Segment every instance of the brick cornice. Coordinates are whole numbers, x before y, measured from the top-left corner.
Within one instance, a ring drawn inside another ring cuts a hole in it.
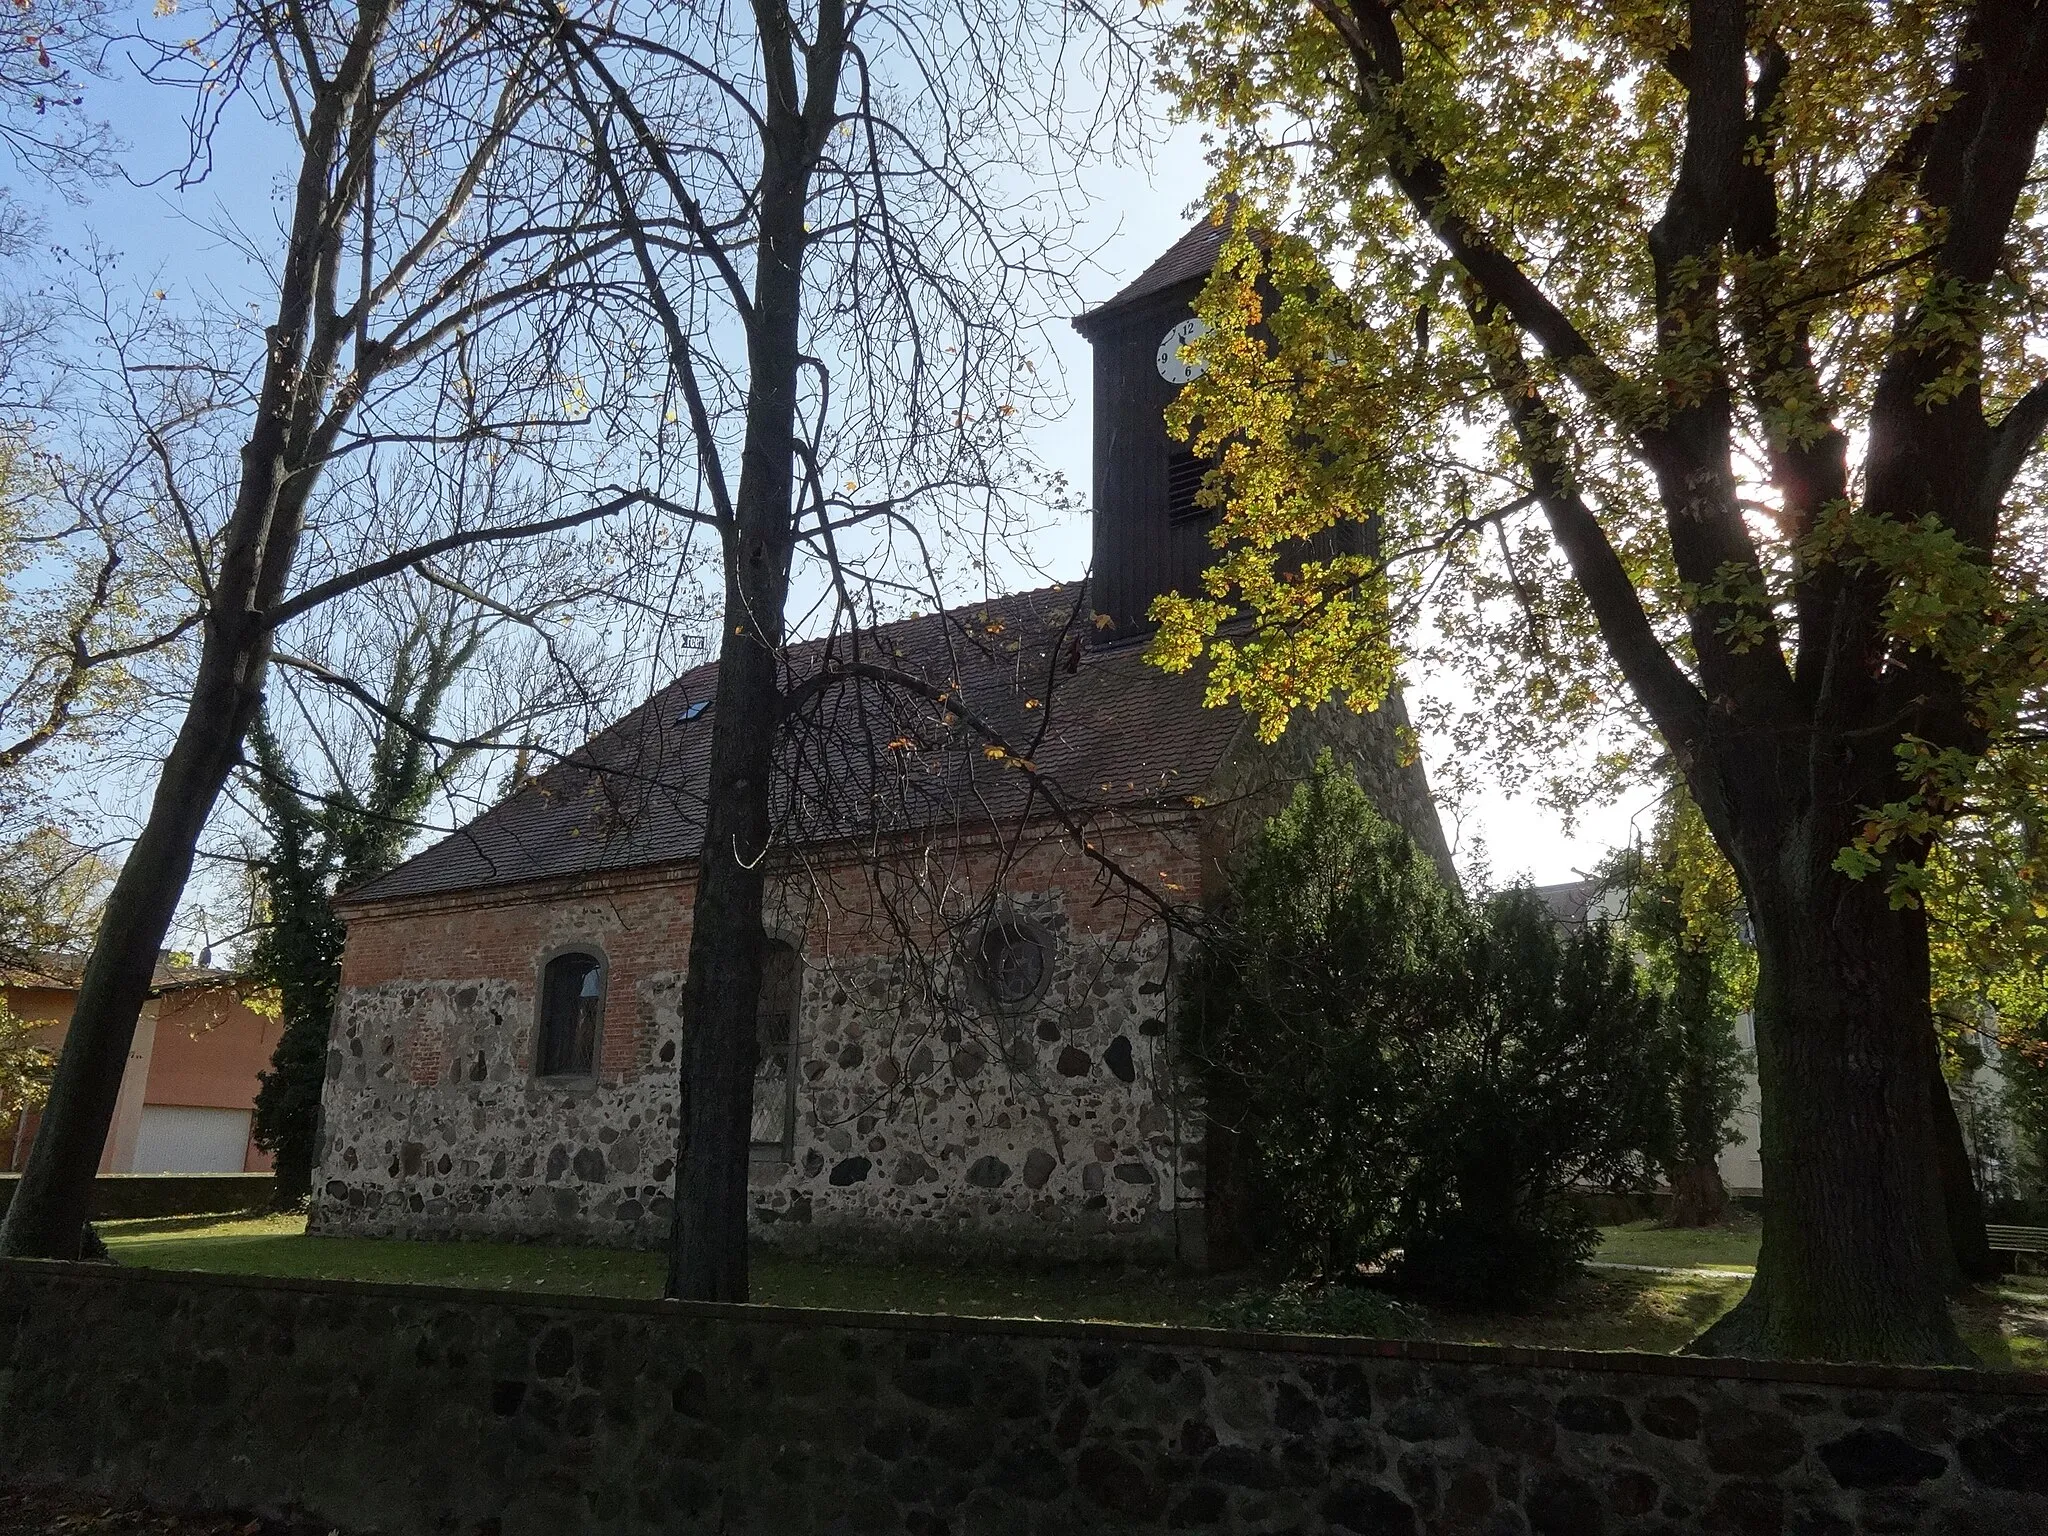
[[[539,899],[607,896],[660,887],[694,885],[697,861],[691,859],[426,894],[356,902],[339,895],[333,905],[344,924],[366,916],[382,919],[456,911],[478,911],[529,904]],[[969,855],[1016,842],[1020,834],[1067,843],[1071,839],[1059,820],[1046,816],[1015,827],[950,832],[945,841],[947,850]],[[782,857],[771,866],[771,876],[783,877],[811,868],[851,868],[871,860],[871,843],[851,839],[806,845],[801,854]],[[1153,833],[1181,830],[1194,835],[1199,825],[1199,808],[1184,807],[1121,812],[1114,827],[1104,829],[1104,838],[1118,831]],[[937,839],[904,837],[891,846],[898,850]]]

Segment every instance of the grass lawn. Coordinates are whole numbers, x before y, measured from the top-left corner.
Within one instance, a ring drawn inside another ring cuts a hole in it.
[[[99,1224],[114,1258],[141,1267],[652,1298],[660,1294],[663,1259],[653,1254],[555,1246],[306,1237],[302,1216],[182,1217]],[[1214,1325],[1214,1310],[1247,1288],[1247,1277],[1195,1275],[1160,1269],[1095,1264],[1037,1268],[788,1258],[762,1254],[752,1263],[753,1298],[768,1305],[1195,1326]],[[1695,1232],[1636,1225],[1604,1229],[1600,1260],[1680,1272],[1595,1269],[1558,1300],[1528,1315],[1470,1315],[1410,1308],[1421,1333],[1444,1340],[1589,1349],[1673,1351],[1738,1300],[1747,1288],[1757,1240],[1753,1223]],[[2016,1280],[1975,1293],[1958,1306],[1959,1324],[1988,1366],[2048,1369],[2048,1282]]]
[[[306,1237],[303,1215],[155,1219],[97,1224],[113,1256],[123,1264],[222,1273],[344,1279],[652,1299],[660,1296],[665,1262],[659,1254],[567,1246]],[[1237,1286],[1213,1277],[1103,1265],[1074,1265],[1041,1271],[929,1263],[790,1259],[757,1252],[750,1267],[754,1299],[762,1305],[1190,1325],[1205,1323],[1211,1303]]]
[[[1595,1257],[1597,1262],[1679,1268],[1703,1268],[1748,1273],[1753,1271],[1761,1235],[1760,1217],[1739,1212],[1727,1224],[1701,1229],[1667,1228],[1652,1220],[1601,1229],[1602,1247]]]

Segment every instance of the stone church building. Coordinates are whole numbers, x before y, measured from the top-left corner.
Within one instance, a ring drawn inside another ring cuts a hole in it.
[[[1169,916],[1214,894],[1228,854],[1327,745],[1352,765],[1380,807],[1448,868],[1444,838],[1420,767],[1403,747],[1400,697],[1369,717],[1333,705],[1300,713],[1277,745],[1261,746],[1237,710],[1204,709],[1198,675],[1170,676],[1144,662],[1145,611],[1156,594],[1191,587],[1210,556],[1198,463],[1166,435],[1162,415],[1188,373],[1179,349],[1224,232],[1204,221],[1108,303],[1075,321],[1095,349],[1092,577],[892,624],[862,636],[867,655],[945,688],[945,704],[865,685],[821,688],[787,731],[771,885],[771,959],[761,1001],[752,1172],[755,1233],[769,1243],[1076,1251],[1106,1248],[1199,1260],[1205,1251],[1202,1115],[1176,1089],[1170,1029],[1186,938]],[[563,1239],[646,1247],[666,1241],[677,1132],[683,991],[715,668],[693,670],[469,825],[342,900],[349,931],[326,1076],[311,1231],[338,1234]],[[795,686],[832,660],[821,642],[791,646],[786,669]]]

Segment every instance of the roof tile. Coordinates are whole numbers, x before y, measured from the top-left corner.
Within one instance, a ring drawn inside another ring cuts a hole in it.
[[[1100,318],[1185,282],[1209,275],[1229,233],[1228,204],[1198,219],[1174,244],[1113,297],[1075,319],[1073,324],[1085,334]]]
[[[1200,678],[1168,675],[1145,662],[1140,645],[1093,649],[1085,583],[1068,583],[897,622],[861,635],[859,656],[945,693],[953,710],[916,691],[880,681],[846,679],[821,690],[787,724],[778,748],[777,815],[783,842],[804,845],[860,834],[999,819],[1032,811],[1033,779],[959,718],[969,713],[1035,766],[1045,786],[1075,812],[1184,803],[1207,782],[1240,726],[1238,712],[1203,708]],[[691,709],[715,696],[716,663],[685,673],[563,761],[473,821],[378,879],[347,893],[350,903],[382,901],[688,861],[700,851],[714,709]],[[852,654],[843,640],[797,644],[787,652],[785,684],[794,685]]]

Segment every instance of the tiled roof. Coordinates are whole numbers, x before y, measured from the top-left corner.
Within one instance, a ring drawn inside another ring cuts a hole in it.
[[[82,951],[15,956],[0,963],[0,986],[44,990],[75,990],[80,984],[89,953]],[[151,981],[151,990],[158,993],[189,988],[235,985],[245,980],[237,971],[182,963],[161,955]]]
[[[1076,328],[1086,334],[1103,316],[1193,279],[1204,278],[1212,271],[1229,231],[1229,219],[1227,211],[1202,216],[1156,260],[1109,300],[1073,320]]]
[[[862,636],[860,657],[947,689],[957,708],[987,722],[1018,754],[1027,754],[1065,803],[1078,810],[1182,803],[1208,780],[1241,725],[1238,711],[1202,708],[1200,678],[1168,675],[1145,662],[1138,646],[1092,649],[1084,583],[1071,582],[882,626]],[[347,894],[348,902],[372,902],[693,860],[700,848],[713,709],[692,712],[715,695],[714,663],[688,672],[555,767],[467,825],[385,875]],[[813,844],[858,833],[998,819],[1025,811],[1030,777],[987,751],[987,742],[930,699],[880,681],[842,682],[823,690],[795,717],[779,751],[778,812],[784,844]],[[816,676],[828,653],[822,641],[789,650],[786,684]],[[831,656],[842,662],[851,654],[840,641]]]

